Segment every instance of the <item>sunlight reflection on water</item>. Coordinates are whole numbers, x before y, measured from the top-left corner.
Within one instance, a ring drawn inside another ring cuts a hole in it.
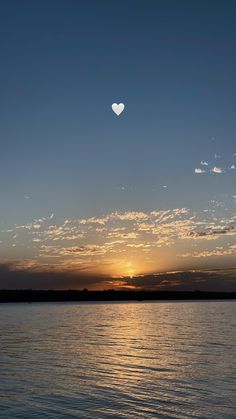
[[[236,389],[236,302],[190,302],[70,303],[0,304],[0,418],[8,419],[21,418],[195,418],[236,418]]]

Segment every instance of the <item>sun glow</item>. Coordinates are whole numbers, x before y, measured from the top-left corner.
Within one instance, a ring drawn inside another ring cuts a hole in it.
[[[131,278],[131,280],[134,276],[135,275],[133,270],[130,270],[128,273],[129,278]]]
[[[136,274],[137,276],[138,272],[137,268],[134,264],[133,262],[129,261],[121,261],[116,268],[116,272],[114,276],[117,277],[126,277],[133,278]]]

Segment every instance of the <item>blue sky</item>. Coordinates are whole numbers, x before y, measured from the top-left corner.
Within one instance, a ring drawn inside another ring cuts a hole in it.
[[[234,222],[235,201],[236,151],[235,86],[236,60],[235,56],[236,32],[235,22],[236,8],[234,1],[121,1],[113,2],[104,0],[80,2],[72,1],[8,1],[0,5],[1,56],[0,79],[1,90],[0,101],[0,176],[1,228],[3,237],[0,244],[0,255],[4,263],[41,257],[40,245],[34,252],[23,232],[17,232],[18,242],[14,240],[16,226],[28,225],[38,219],[49,218],[57,228],[64,225],[65,219],[74,220],[101,217],[117,212],[121,213],[163,211],[186,208],[203,221],[203,210],[212,211],[212,200],[218,208],[214,228],[232,226]],[[232,266],[232,260],[223,255],[207,262],[208,266]],[[113,102],[125,102],[125,111],[118,117],[110,110]],[[63,248],[82,246],[78,236],[71,242],[63,243]],[[155,270],[155,261],[159,253],[167,250],[158,248],[152,255],[151,268]],[[230,241],[225,240],[222,247],[233,246],[235,238],[230,231]],[[85,237],[83,245],[89,245],[97,240],[96,229],[89,243]],[[194,173],[197,168],[207,172],[203,174]],[[205,266],[205,258],[199,260],[198,265]],[[199,243],[200,253],[207,244]],[[189,268],[196,264],[190,260],[187,264]],[[214,168],[219,169],[223,173],[214,173]],[[170,257],[177,254],[177,250],[172,251]],[[166,262],[162,269],[169,269]]]

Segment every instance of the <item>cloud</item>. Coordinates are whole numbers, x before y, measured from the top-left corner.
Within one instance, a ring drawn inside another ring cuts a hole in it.
[[[147,211],[125,211],[113,212],[97,217],[57,220],[51,216],[39,218],[23,225],[16,225],[3,231],[1,235],[2,245],[9,260],[17,258],[30,258],[38,266],[44,267],[50,265],[55,270],[69,271],[83,268],[88,273],[92,271],[103,272],[123,273],[129,271],[122,261],[135,260],[136,272],[149,272],[157,267],[162,269],[168,266],[174,266],[173,259],[179,263],[180,257],[186,258],[191,256],[204,259],[210,250],[206,247],[214,243],[227,249],[226,239],[230,238],[231,242],[236,238],[236,226],[235,201],[231,195],[232,209],[216,199],[209,201],[209,206],[201,211],[196,212],[188,208],[177,208]],[[218,255],[227,256],[229,252],[225,253],[217,250]]]
[[[221,167],[215,166],[211,169],[211,172],[218,174],[220,174],[224,173],[224,171]]]
[[[194,171],[196,174],[202,174],[206,173],[206,170],[205,170],[201,168],[195,168]]]
[[[235,233],[235,228],[232,224],[232,226],[225,227],[221,227],[217,229],[207,229],[204,231],[191,231],[189,234],[190,237],[195,238],[210,238],[210,240],[212,236],[215,236],[217,238],[221,235],[234,235]]]
[[[83,219],[79,220],[79,222],[81,225],[92,224],[98,224],[105,225],[109,219],[109,217],[107,216],[105,217],[99,218],[95,217],[91,217],[87,219]]]
[[[204,170],[206,169],[200,168],[195,168],[194,170],[195,174],[200,174],[211,173],[220,174],[225,173],[225,170],[223,168],[216,166],[215,166],[208,171]],[[235,166],[233,165],[229,168],[231,169],[235,169]],[[201,163],[202,165],[202,162]]]
[[[133,278],[127,277],[110,277],[106,275],[94,274],[89,275],[82,271],[73,272],[71,271],[59,271],[51,269],[41,270],[34,269],[31,263],[27,261],[16,262],[0,264],[0,289],[82,289],[86,288],[91,290],[100,289],[123,289],[130,288],[150,290],[154,290],[193,291],[197,289],[204,291],[236,291],[236,268],[217,270],[200,270],[180,271],[134,276]]]
[[[232,244],[227,247],[219,246],[212,250],[196,251],[192,253],[189,252],[184,254],[179,255],[179,257],[186,258],[207,258],[212,257],[231,256],[236,255],[236,245],[234,244]]]
[[[21,267],[14,266],[14,262],[10,263],[0,264],[0,289],[73,289],[81,289],[85,288],[96,289],[103,289],[107,287],[107,281],[111,279],[106,276],[97,274],[96,275],[88,274],[85,272],[55,271],[53,269],[43,270],[37,270],[25,269],[21,260]]]
[[[61,256],[65,256],[72,255],[77,257],[78,256],[84,256],[103,255],[109,252],[111,252],[114,244],[114,241],[113,244],[109,245],[109,243],[102,245],[98,245],[94,244],[79,246],[75,246],[64,248],[53,248],[55,249],[55,253]]]
[[[214,270],[208,271],[201,270],[181,271],[147,275],[140,276],[132,278],[123,278],[123,284],[134,287],[139,289],[154,290],[190,291],[200,290],[203,291],[236,291],[236,269],[233,268],[228,270]],[[118,283],[122,289],[122,280],[118,282]]]
[[[236,166],[233,164],[230,165],[232,166],[228,166],[227,169],[223,169],[222,167],[214,166],[210,168],[209,166],[209,170],[204,169],[206,168],[207,167],[208,169],[209,164],[207,161],[203,160],[200,163],[200,165],[205,167],[205,168],[199,167],[195,168],[194,170],[195,174],[213,173],[218,174],[226,173],[227,170],[232,170],[236,169]],[[215,158],[220,158],[220,156],[215,155]]]

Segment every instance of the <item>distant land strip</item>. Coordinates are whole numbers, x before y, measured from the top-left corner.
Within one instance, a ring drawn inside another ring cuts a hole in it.
[[[0,303],[23,302],[31,303],[36,302],[53,302],[100,301],[144,301],[179,300],[232,300],[236,299],[236,292],[224,292],[202,291],[197,290],[195,291],[142,291],[129,290],[125,291],[118,290],[88,291],[87,289],[81,290],[33,290],[29,289],[19,290],[0,290]]]

